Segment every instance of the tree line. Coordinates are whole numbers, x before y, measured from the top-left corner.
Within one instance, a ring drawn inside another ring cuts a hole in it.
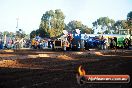
[[[6,34],[6,37],[15,38],[21,38],[19,39],[29,36],[25,33],[26,32],[21,29],[20,29],[15,32],[17,33],[7,31],[1,32],[0,31],[0,36],[1,40]]]
[[[128,29],[132,30],[132,11],[130,11],[127,15],[127,19],[125,20],[119,20],[115,22],[114,20],[109,18],[110,17],[101,17],[97,19],[97,20],[92,23],[93,27],[91,28],[90,28],[86,25],[85,25],[80,21],[75,20],[71,21],[67,24],[64,22],[65,18],[65,16],[63,12],[62,13],[61,9],[56,9],[55,11],[53,10],[46,11],[42,16],[39,28],[40,29],[34,30],[30,33],[30,38],[34,38],[35,36],[39,36],[43,38],[53,38],[58,37],[62,35],[63,30],[67,30],[70,34],[71,33],[76,29],[80,29],[81,31],[81,33],[93,34],[100,26],[101,31],[98,32],[99,35],[99,33],[108,34],[117,34],[119,33],[119,29]]]

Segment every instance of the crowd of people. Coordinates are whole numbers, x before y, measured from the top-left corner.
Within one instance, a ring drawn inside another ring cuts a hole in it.
[[[48,41],[43,39],[32,39],[31,42],[31,48],[34,49],[43,49],[47,47],[48,47]]]
[[[7,41],[3,41],[1,38],[0,43],[0,49],[18,49],[26,47],[25,48],[31,47],[30,46],[30,40],[18,39],[10,39]]]
[[[70,48],[74,50],[78,50],[83,47],[85,50],[89,50],[89,48],[107,49],[109,48],[112,49],[120,47],[121,46],[117,45],[117,38],[113,37],[115,38],[109,38],[108,41],[104,38],[103,37],[100,39],[98,39],[94,37],[95,38],[88,38],[87,40],[75,42],[74,39],[70,42],[63,41],[62,46],[63,50],[66,50]],[[7,42],[5,44],[4,41],[0,40],[0,49],[14,49],[25,48],[40,49],[50,48],[54,48],[54,44],[53,41],[54,43],[53,39],[52,41],[48,39],[35,39],[35,38],[31,40],[27,40],[23,39],[22,41],[16,39],[14,40],[5,41]],[[131,40],[127,38],[125,38],[123,42],[120,42],[124,45],[121,48],[129,49],[131,45]],[[118,43],[119,45],[119,40]]]

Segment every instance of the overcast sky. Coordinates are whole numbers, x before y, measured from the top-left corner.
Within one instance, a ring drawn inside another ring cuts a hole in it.
[[[132,11],[132,0],[0,0],[0,31],[9,31],[14,32],[16,31],[17,21],[16,19],[19,18],[18,25],[19,28],[23,29],[26,33],[30,33],[33,30],[35,30],[39,28],[39,23],[40,25],[41,18],[44,13],[49,10],[61,9],[66,17],[65,19],[65,23],[67,23],[73,20],[78,20],[89,27],[92,27],[92,22],[93,22],[100,17],[108,16],[110,18],[115,20],[122,20],[126,19],[128,12]]]

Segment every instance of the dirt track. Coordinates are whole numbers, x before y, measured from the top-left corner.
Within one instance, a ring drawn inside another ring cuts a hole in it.
[[[67,52],[57,51],[59,52],[40,50],[42,51],[36,50],[15,50],[17,51],[10,50],[2,51],[1,49],[0,54],[0,88],[131,88],[132,83],[122,84],[86,84],[81,86],[77,84],[76,78],[77,70],[80,65],[82,65],[84,69],[85,69],[87,74],[126,74],[130,75],[131,78],[132,76],[132,69],[131,71],[132,63],[132,51],[130,50],[117,50],[117,52],[111,50],[107,51],[103,51],[95,50],[79,52],[71,51]]]

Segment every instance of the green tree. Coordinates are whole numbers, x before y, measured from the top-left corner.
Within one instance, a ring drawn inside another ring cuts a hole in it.
[[[11,32],[9,32],[9,36],[12,38],[14,38],[15,37],[15,33]]]
[[[30,34],[30,39],[37,37],[36,36],[36,31],[34,29]]]
[[[4,31],[3,33],[4,37],[6,34],[7,38],[9,36],[9,32],[8,31]]]
[[[41,19],[40,28],[44,30],[45,35],[51,37],[56,37],[61,35],[63,31],[64,27],[65,29],[65,25],[64,21],[65,17],[63,13],[60,9],[56,9],[55,11],[51,10],[50,11],[46,11],[45,14],[44,13]]]
[[[87,25],[83,25],[81,21],[77,21],[73,20],[74,21],[69,22],[66,27],[65,29],[69,32],[73,33],[72,32],[76,30],[74,29],[80,29],[81,31],[81,33],[89,33],[87,34],[93,33],[92,29],[90,27],[89,29]]]
[[[81,33],[93,34],[93,32],[92,28],[88,28],[88,26],[87,25],[83,25],[82,23],[81,29],[80,27]]]
[[[40,28],[36,30],[36,35],[42,37],[42,38],[47,37],[48,37],[48,33],[43,30],[43,28]]]
[[[128,21],[132,22],[132,11],[130,11],[127,15],[127,19]]]
[[[115,29],[115,33],[119,34],[117,33],[119,33],[119,29],[127,29],[128,27],[128,25],[127,20],[119,20],[117,21],[116,21],[113,28]]]
[[[74,20],[72,21],[67,24],[68,28],[68,31],[71,32],[75,30],[76,29],[80,29],[82,26],[82,22],[80,21],[76,21]]]
[[[128,28],[129,30],[130,28],[130,33],[132,36],[132,11],[130,11],[127,15]]]
[[[92,23],[93,25],[94,30],[95,30],[100,26],[101,26],[102,32],[103,33],[109,33],[107,34],[111,33],[111,31],[113,28],[115,21],[114,20],[107,17],[101,17]]]

